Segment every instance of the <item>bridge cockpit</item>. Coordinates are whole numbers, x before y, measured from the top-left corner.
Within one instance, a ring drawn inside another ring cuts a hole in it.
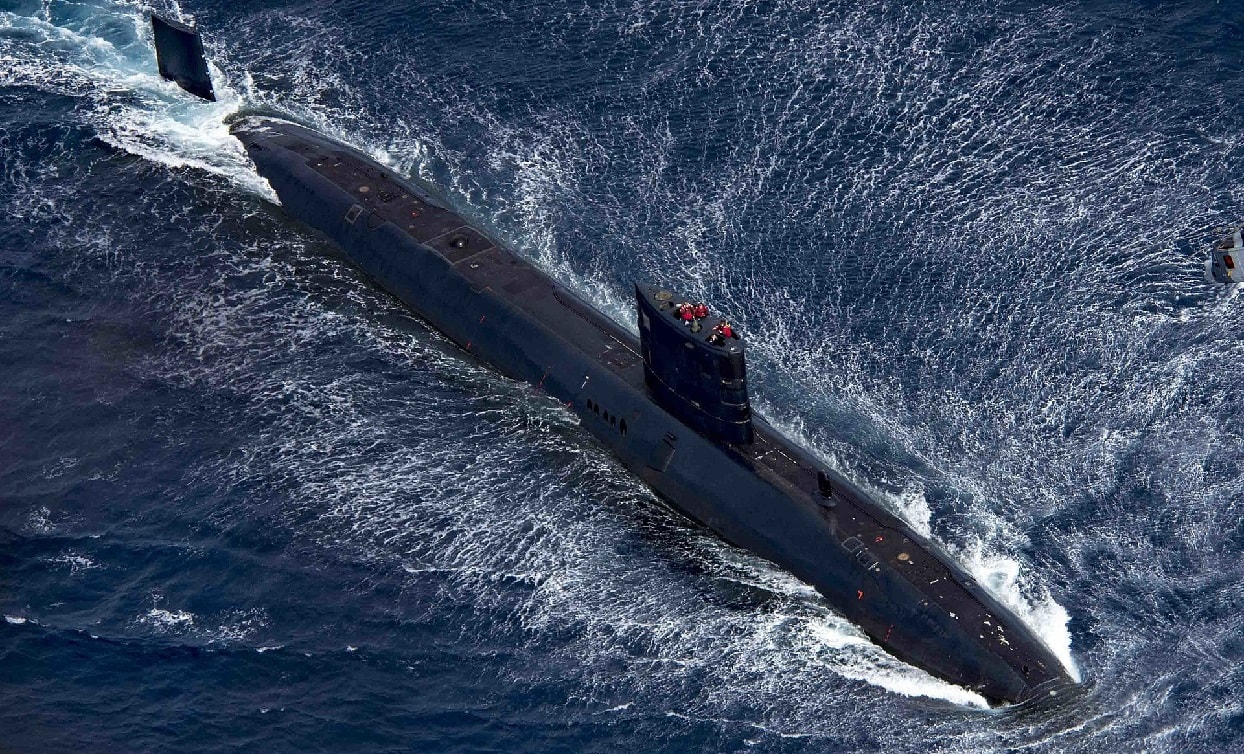
[[[743,341],[737,328],[726,318],[712,313],[706,305],[654,286],[636,285],[645,382],[659,403],[690,426],[710,437],[736,444],[746,444],[754,441],[747,387]]]

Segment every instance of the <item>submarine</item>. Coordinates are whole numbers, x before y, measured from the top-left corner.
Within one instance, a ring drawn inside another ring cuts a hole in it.
[[[841,475],[786,438],[751,410],[747,388],[746,338],[727,323],[727,318],[658,281],[634,284],[637,337],[417,185],[359,151],[301,125],[268,115],[233,118],[229,128],[278,197],[285,213],[333,242],[359,270],[475,358],[507,377],[524,381],[556,398],[617,459],[675,509],[735,545],[770,561],[812,586],[838,611],[894,656],[937,677],[979,693],[993,705],[1035,703],[1077,686],[1054,654],[1023,623],[946,554]],[[200,96],[212,90],[196,29],[166,22],[156,41],[162,74]]]

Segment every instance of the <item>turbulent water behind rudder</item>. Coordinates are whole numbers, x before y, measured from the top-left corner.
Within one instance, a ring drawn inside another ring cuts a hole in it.
[[[508,751],[1219,752],[1244,749],[1242,438],[1234,391],[1244,369],[1240,299],[1204,283],[1199,261],[1216,228],[1244,217],[1244,10],[1238,3],[716,2],[241,3],[0,0],[0,692],[0,750],[27,751]],[[754,402],[760,412],[934,539],[1023,617],[1086,684],[1081,697],[1035,711],[984,711],[982,699],[890,658],[793,577],[681,520],[622,468],[557,403],[474,362],[363,278],[329,245],[285,217],[225,125],[234,112],[280,113],[321,129],[432,185],[455,207],[629,327],[631,280],[667,281],[732,314],[748,335]],[[200,104],[157,76],[146,15],[156,9],[203,27],[221,101]]]

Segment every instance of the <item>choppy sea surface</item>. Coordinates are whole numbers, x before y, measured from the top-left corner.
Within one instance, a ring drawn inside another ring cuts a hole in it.
[[[0,752],[323,751],[1244,752],[1244,440],[1238,415],[1244,302],[1204,281],[1200,261],[1217,228],[1244,218],[1244,13],[1241,3],[743,0],[493,2],[0,0]],[[625,324],[633,279],[670,282],[733,314],[747,334],[757,410],[938,542],[1029,623],[1085,684],[1083,695],[1039,710],[988,710],[979,698],[889,657],[792,576],[684,521],[618,465],[558,404],[470,359],[360,275],[330,245],[285,215],[226,128],[237,112],[275,112],[310,124],[439,189],[455,207]],[[202,26],[221,101],[203,105],[157,76],[147,15],[156,9]]]

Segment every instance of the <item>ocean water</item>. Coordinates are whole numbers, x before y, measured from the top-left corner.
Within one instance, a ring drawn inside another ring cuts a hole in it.
[[[1244,218],[1244,5],[1238,2],[713,1],[492,2],[0,0],[0,752],[329,751],[1244,752],[1244,437],[1237,417],[1242,299],[1202,280],[1201,260],[1217,229]],[[434,185],[454,206],[625,324],[632,279],[668,281],[731,313],[747,333],[757,409],[942,545],[1036,630],[1085,685],[1078,697],[1038,710],[998,710],[883,653],[797,579],[685,522],[619,466],[556,403],[470,359],[351,268],[330,245],[286,216],[226,129],[234,113],[275,112],[312,125]],[[199,104],[156,75],[147,14],[158,9],[202,26],[221,101]]]

